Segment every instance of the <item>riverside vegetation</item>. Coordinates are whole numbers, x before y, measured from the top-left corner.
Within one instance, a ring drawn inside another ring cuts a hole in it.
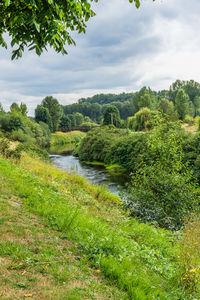
[[[49,133],[53,130],[51,117],[47,107],[40,107],[42,119],[34,120],[27,117],[27,108],[23,103],[19,106],[14,103],[9,113],[0,110],[0,205],[1,209],[0,224],[1,235],[0,242],[0,298],[5,299],[22,299],[28,297],[35,299],[168,299],[199,299],[200,287],[200,234],[199,211],[200,192],[199,187],[200,180],[199,175],[200,137],[197,125],[192,132],[186,131],[188,126],[179,121],[169,119],[166,114],[152,113],[148,108],[144,108],[127,121],[131,128],[123,128],[123,124],[116,109],[106,110],[104,116],[107,121],[85,134],[79,132],[65,133]],[[54,146],[60,145],[75,149],[75,154],[83,161],[104,164],[112,171],[127,172],[131,179],[127,187],[129,195],[125,203],[121,199],[107,191],[105,187],[90,185],[81,177],[58,170],[49,162],[47,150],[50,144]],[[198,124],[198,117],[194,120],[188,115],[184,122]],[[58,107],[58,102],[48,98],[48,106],[51,101]],[[181,91],[179,97],[184,96]]]

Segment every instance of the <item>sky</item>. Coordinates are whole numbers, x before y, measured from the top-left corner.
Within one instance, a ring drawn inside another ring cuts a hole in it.
[[[86,34],[73,34],[77,46],[65,46],[69,54],[65,56],[55,53],[51,48],[39,57],[33,52],[25,52],[22,58],[11,62],[11,51],[0,48],[0,102],[7,111],[12,102],[20,103],[24,102],[28,105],[29,115],[33,116],[35,107],[39,104],[45,96],[50,95],[56,97],[61,104],[66,105],[76,102],[83,97],[88,97],[100,93],[110,93],[133,92],[145,86],[150,87],[154,90],[168,89],[171,84],[177,79],[188,80],[192,79],[200,83],[200,36],[199,32],[200,24],[199,14],[200,10],[200,0],[155,0],[143,0],[140,8],[136,9],[134,4],[130,4],[128,0],[99,0],[98,4],[93,2],[93,8],[96,14],[87,24]]]

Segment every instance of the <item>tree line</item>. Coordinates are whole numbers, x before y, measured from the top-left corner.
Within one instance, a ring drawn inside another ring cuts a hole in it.
[[[118,109],[120,117],[125,122],[127,118],[132,117],[143,108],[147,108],[151,111],[156,111],[161,113],[167,115],[170,120],[184,120],[187,115],[193,118],[200,115],[200,84],[194,80],[186,81],[177,80],[170,86],[169,90],[162,90],[158,92],[154,91],[149,88],[145,87],[134,93],[123,93],[118,95],[112,94],[101,94],[88,98],[82,98],[76,103],[64,106],[63,107],[63,111],[65,115],[77,113],[80,113],[84,116],[88,116],[93,122],[101,123],[104,117],[104,113],[109,106],[114,106]]]
[[[177,80],[170,86],[169,90],[154,91],[149,88],[145,87],[134,93],[123,93],[118,95],[112,94],[102,94],[87,98],[82,98],[76,103],[64,106],[60,104],[58,100],[52,96],[48,96],[43,99],[40,105],[35,108],[35,120],[37,123],[41,122],[46,124],[51,132],[58,130],[67,131],[79,128],[85,128],[88,130],[100,124],[107,125],[111,124],[120,128],[128,128],[135,131],[139,131],[148,129],[152,129],[155,125],[160,123],[164,119],[172,122],[179,120],[189,122],[193,122],[193,118],[200,116],[200,84],[194,80],[186,81]],[[14,110],[23,114],[27,114],[27,108],[25,104],[18,105],[14,102],[11,106],[11,111]]]

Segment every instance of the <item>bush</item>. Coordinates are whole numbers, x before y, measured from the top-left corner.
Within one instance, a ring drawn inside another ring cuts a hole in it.
[[[161,168],[157,166],[152,166],[144,167],[142,171],[136,175],[134,175],[134,179],[132,183],[132,187],[128,189],[130,195],[127,200],[126,205],[130,210],[132,215],[139,217],[144,221],[155,223],[162,227],[165,227],[169,229],[180,229],[184,222],[184,218],[193,211],[197,210],[199,203],[200,191],[198,190],[196,185],[191,182],[191,174],[187,172],[181,174],[177,173],[171,173]]]
[[[0,117],[0,128],[5,132],[11,132],[12,130],[16,130],[20,129],[24,130],[23,118],[22,117],[20,113],[14,113],[16,112],[10,113],[1,112]]]
[[[113,144],[117,138],[125,134],[125,131],[121,129],[116,129],[114,126],[110,125],[112,126],[107,126],[93,129],[87,133],[86,137],[83,138],[80,145],[79,150],[79,156],[80,160],[85,161],[94,161],[105,162],[105,159],[109,152]]]
[[[147,143],[148,151],[154,159],[150,163],[147,161],[143,161],[137,168],[137,172],[132,175],[132,184],[129,189],[130,195],[127,200],[127,207],[131,210],[131,214],[143,218],[141,220],[155,222],[161,226],[173,229],[178,229],[183,225],[184,217],[193,211],[199,209],[199,200],[200,192],[195,183],[192,174],[187,165],[183,163],[184,154],[182,147],[182,135],[179,129],[179,125],[172,123],[166,123],[156,128],[149,134]]]
[[[131,134],[126,134],[126,135],[119,138],[119,136],[112,144],[109,153],[107,154],[105,158],[105,162],[108,164],[118,164],[124,168],[129,172],[133,172],[136,168],[136,167],[140,162],[145,160],[146,161],[152,158],[148,152],[147,145],[147,140],[148,134],[146,133],[135,133]]]
[[[5,138],[0,141],[0,153],[1,153],[3,157],[8,158],[20,159],[21,155],[21,151],[19,146],[16,146],[16,147],[12,149],[10,143],[11,142],[7,139]]]

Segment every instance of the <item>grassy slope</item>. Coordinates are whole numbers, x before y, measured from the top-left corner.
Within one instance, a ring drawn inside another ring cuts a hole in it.
[[[0,299],[24,299],[28,298],[35,299],[66,299],[70,300],[87,299],[127,299],[126,293],[120,291],[114,286],[112,287],[108,282],[98,271],[90,267],[86,256],[81,255],[75,244],[64,237],[61,233],[46,226],[41,218],[29,212],[25,209],[19,196],[17,196],[6,181],[0,175]]]
[[[80,177],[72,176],[58,170],[52,166],[36,160],[25,155],[18,167],[3,159],[0,159],[0,175],[12,195],[20,198],[26,210],[41,216],[47,225],[57,230],[66,242],[75,244],[81,253],[87,257],[94,268],[100,269],[102,273],[116,284],[120,290],[124,290],[127,294],[116,294],[116,299],[188,299],[178,284],[178,245],[174,237],[168,232],[139,222],[124,215],[116,204],[118,200],[116,196],[109,194],[103,187],[93,187]],[[96,299],[115,299],[114,293],[109,296],[96,296]],[[55,260],[50,258],[50,262]]]

